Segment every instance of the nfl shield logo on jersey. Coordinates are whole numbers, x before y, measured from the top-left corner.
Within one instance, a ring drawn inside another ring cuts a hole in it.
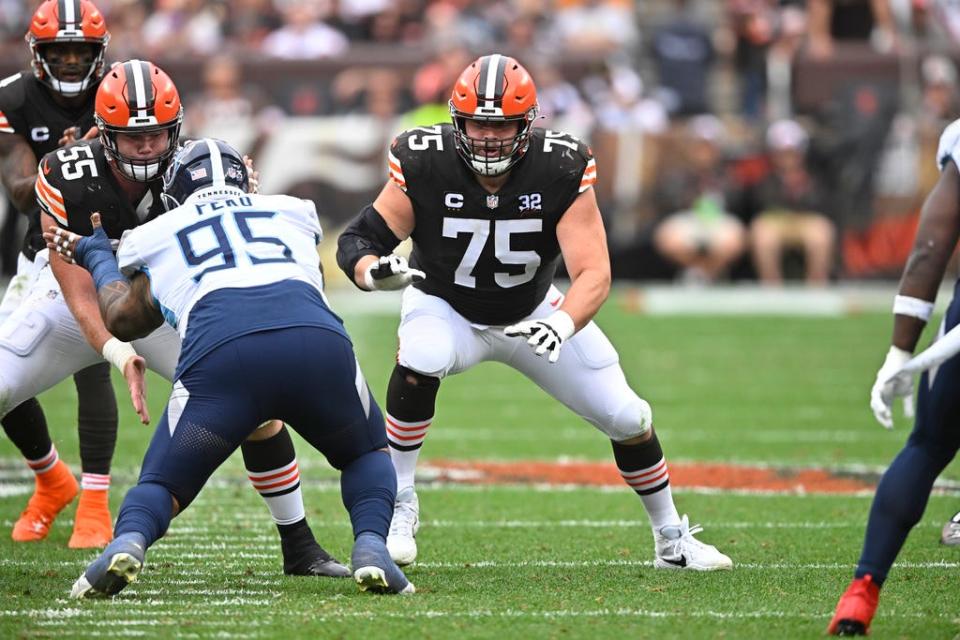
[[[499,197],[496,195],[488,195],[486,198],[486,206],[490,209],[497,209],[499,202]]]

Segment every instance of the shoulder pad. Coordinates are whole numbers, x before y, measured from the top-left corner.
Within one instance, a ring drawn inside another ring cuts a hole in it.
[[[941,135],[939,142],[936,160],[938,169],[942,170],[951,158],[960,169],[960,157],[957,155],[960,148],[960,118],[946,127]]]
[[[53,163],[59,164],[54,153],[49,153],[39,162],[37,179],[35,185],[35,194],[37,202],[41,210],[54,217],[61,226],[68,227],[69,224],[62,191],[53,185],[50,180],[53,176]]]
[[[548,130],[536,128],[533,133],[529,152],[540,153],[544,154],[551,163],[558,168],[561,174],[576,174],[581,178],[578,190],[580,194],[596,183],[596,162],[591,148],[585,143],[576,137],[563,131]]]
[[[406,192],[408,178],[429,163],[431,154],[442,153],[453,148],[452,125],[437,125],[412,128],[400,133],[392,142],[388,151],[388,168],[390,180]]]
[[[43,210],[56,218],[61,225],[70,228],[70,223],[67,208],[67,202],[72,202],[74,207],[83,200],[84,188],[92,178],[90,174],[77,168],[77,159],[88,163],[95,155],[95,150],[92,146],[92,141],[77,141],[47,154],[40,160],[35,191],[38,203]],[[67,170],[79,171],[71,180],[64,175]],[[85,148],[90,151],[76,151],[80,148]]]
[[[0,133],[17,133],[15,126],[15,120],[24,106],[26,99],[26,91],[22,73],[17,73],[0,80]]]

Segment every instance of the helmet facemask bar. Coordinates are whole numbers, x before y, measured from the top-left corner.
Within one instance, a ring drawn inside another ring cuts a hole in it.
[[[454,126],[454,138],[456,150],[460,156],[475,173],[486,176],[497,176],[509,171],[523,156],[527,150],[533,122],[539,113],[536,105],[523,114],[512,116],[479,116],[462,112],[456,109],[451,99],[449,106]],[[518,122],[518,129],[515,135],[509,138],[498,140],[490,138],[476,138],[469,136],[466,129],[468,119],[477,122]],[[499,151],[495,154],[489,154],[488,151]]]
[[[83,37],[82,32],[80,37],[58,37],[53,40],[41,40],[28,36],[32,57],[32,66],[36,77],[54,91],[66,97],[75,97],[82,94],[96,81],[103,75],[105,50],[109,39],[109,34],[102,38],[91,38]],[[94,55],[85,73],[79,81],[63,81],[57,72],[60,66],[50,63],[47,58],[47,51],[50,47],[70,43],[79,43],[88,45],[94,48]]]
[[[106,123],[100,116],[96,116],[96,120],[100,133],[100,139],[109,160],[113,162],[126,178],[136,182],[150,182],[162,176],[177,149],[182,119],[182,107],[176,119],[160,125],[133,127],[119,127]],[[130,135],[155,133],[165,130],[169,133],[166,148],[160,155],[150,158],[136,158],[124,155],[118,149],[117,134],[126,134]]]

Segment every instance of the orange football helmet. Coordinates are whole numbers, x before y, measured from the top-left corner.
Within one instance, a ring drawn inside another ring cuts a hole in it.
[[[538,117],[539,111],[535,85],[528,72],[514,58],[497,54],[479,57],[461,73],[453,89],[449,107],[455,130],[455,145],[459,154],[473,171],[481,175],[492,176],[503,174],[516,164],[527,151],[533,121]],[[491,147],[491,140],[471,137],[466,132],[467,120],[494,122],[517,122],[517,132],[512,138],[499,141],[498,147]]]
[[[80,95],[102,77],[104,69],[104,54],[110,38],[103,16],[95,5],[89,0],[46,0],[36,9],[25,37],[31,49],[33,71],[36,77],[55,91],[67,97]],[[78,71],[72,68],[75,64],[48,60],[51,47],[65,43],[82,43],[90,46],[89,62],[85,59],[82,64],[86,66]],[[69,75],[78,75],[78,80],[66,80]]]
[[[113,66],[101,82],[96,95],[94,114],[100,137],[108,159],[118,167],[126,177],[139,182],[148,182],[161,177],[177,147],[183,115],[183,110],[178,92],[173,82],[165,72],[152,63],[139,60],[131,60]],[[147,134],[168,131],[167,147],[159,156],[144,159],[125,156],[118,149],[117,134]]]

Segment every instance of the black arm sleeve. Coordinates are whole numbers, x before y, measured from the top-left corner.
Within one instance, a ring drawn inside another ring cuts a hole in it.
[[[360,259],[366,255],[383,256],[390,254],[401,242],[390,229],[383,218],[372,205],[367,205],[347,227],[339,237],[336,257],[338,265],[355,285],[354,274],[355,266]]]

